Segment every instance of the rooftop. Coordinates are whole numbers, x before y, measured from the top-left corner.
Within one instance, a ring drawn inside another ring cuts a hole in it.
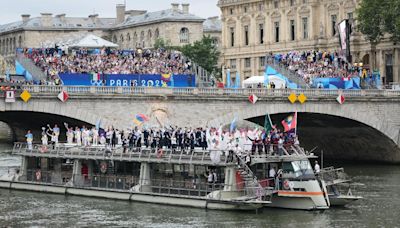
[[[58,15],[53,17],[51,14],[43,14],[39,17],[30,18],[29,15],[23,15],[23,20],[11,23],[0,25],[0,33],[8,32],[21,29],[31,30],[65,29],[102,29],[111,28],[115,22],[115,18],[98,18],[97,15],[91,15],[88,17],[65,17],[65,15]]]
[[[123,23],[116,26],[117,28],[134,26],[141,25],[150,24],[162,21],[162,22],[167,21],[179,21],[198,22],[202,22],[205,20],[204,19],[193,14],[187,13],[181,10],[169,9],[160,11],[153,12],[149,12],[144,14],[133,16],[129,16]]]
[[[214,17],[210,17],[205,20],[203,24],[204,32],[221,32],[222,30],[222,22],[219,18],[218,16]]]

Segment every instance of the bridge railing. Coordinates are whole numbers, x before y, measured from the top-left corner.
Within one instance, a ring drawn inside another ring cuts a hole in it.
[[[335,90],[313,89],[298,89],[294,90],[288,89],[266,89],[262,88],[258,89],[243,89],[199,88],[167,88],[145,87],[108,87],[86,86],[52,86],[30,85],[23,85],[20,89],[27,90],[33,94],[51,94],[51,95],[60,93],[61,91],[65,91],[70,94],[83,95],[95,94],[96,95],[118,95],[116,94],[125,95],[172,95],[195,96],[199,95],[206,96],[248,96],[254,94],[261,97],[286,97],[293,93],[297,95],[303,94],[308,97],[335,97],[341,94],[346,97],[400,97],[400,90]]]

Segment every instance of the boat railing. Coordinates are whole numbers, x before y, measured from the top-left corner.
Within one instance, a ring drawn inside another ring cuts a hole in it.
[[[269,195],[266,190],[259,182],[256,176],[248,166],[245,161],[241,156],[237,156],[239,165],[242,170],[243,173],[252,179],[250,180],[245,181],[245,188],[246,194],[250,197],[255,197],[259,199],[262,199],[262,197]]]
[[[29,183],[42,184],[57,186],[63,186],[91,189],[105,189],[114,191],[127,192],[131,193],[136,192],[135,186],[140,186],[139,192],[148,193],[152,193],[168,195],[179,195],[201,197],[205,197],[211,193],[217,191],[223,191],[227,186],[232,187],[221,182],[209,183],[202,181],[189,178],[185,180],[161,179],[141,179],[137,176],[115,175],[100,174],[90,175],[80,175],[82,174],[73,175],[66,181],[61,181],[60,173],[56,179],[57,174],[51,171],[43,171],[39,169],[28,169],[25,182]],[[245,186],[249,183],[241,182],[237,184],[235,192],[242,196],[249,196],[249,189]],[[220,200],[224,198],[221,194],[213,195],[213,199]]]
[[[316,174],[322,179],[329,185],[330,184],[334,184],[340,182],[345,182],[350,180],[350,179],[346,173],[345,173],[343,168],[340,168],[328,167],[320,170],[320,172]]]

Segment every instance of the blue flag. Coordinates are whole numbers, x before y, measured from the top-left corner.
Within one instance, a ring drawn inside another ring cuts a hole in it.
[[[170,84],[173,89],[174,87],[174,74],[171,74],[170,80]]]
[[[241,80],[239,72],[236,73],[235,84],[235,88],[237,89],[241,88]]]
[[[231,86],[231,82],[230,69],[228,69],[226,75],[226,88],[230,88]]]
[[[231,123],[230,127],[230,131],[231,133],[235,131],[234,130],[236,129],[237,122],[237,118],[235,117]]]

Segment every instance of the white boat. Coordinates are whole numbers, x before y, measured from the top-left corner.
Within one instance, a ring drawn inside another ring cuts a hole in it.
[[[20,169],[12,173],[7,174],[0,178],[0,187],[10,189],[106,198],[151,203],[212,209],[229,210],[253,210],[258,209],[269,203],[273,190],[261,186],[256,178],[241,160],[237,161],[228,157],[217,151],[206,151],[196,150],[190,151],[160,150],[153,150],[144,148],[136,149],[123,153],[123,147],[110,150],[105,147],[81,147],[61,144],[55,147],[35,145],[30,150],[25,143],[15,143],[12,154],[22,156],[22,163]],[[212,174],[212,181],[208,181],[204,174],[209,170]],[[241,170],[241,179],[246,179],[239,183],[237,176],[238,170]]]
[[[318,176],[326,182],[329,197],[330,203],[331,201],[331,206],[344,206],[348,204],[352,203],[358,200],[363,199],[363,197],[352,194],[355,192],[355,188],[359,186],[363,186],[363,184],[353,183],[346,173],[345,173],[343,168],[326,167],[328,168],[322,168]]]
[[[330,200],[328,196],[328,192],[324,181],[319,179],[315,176],[309,160],[311,158],[317,158],[312,154],[310,154],[300,147],[295,145],[284,148],[284,156],[258,155],[253,156],[255,173],[258,179],[269,174],[264,173],[272,168],[278,170],[274,183],[267,183],[275,189],[271,199],[271,204],[265,205],[267,207],[272,207],[292,209],[311,210],[328,209],[330,206]]]

